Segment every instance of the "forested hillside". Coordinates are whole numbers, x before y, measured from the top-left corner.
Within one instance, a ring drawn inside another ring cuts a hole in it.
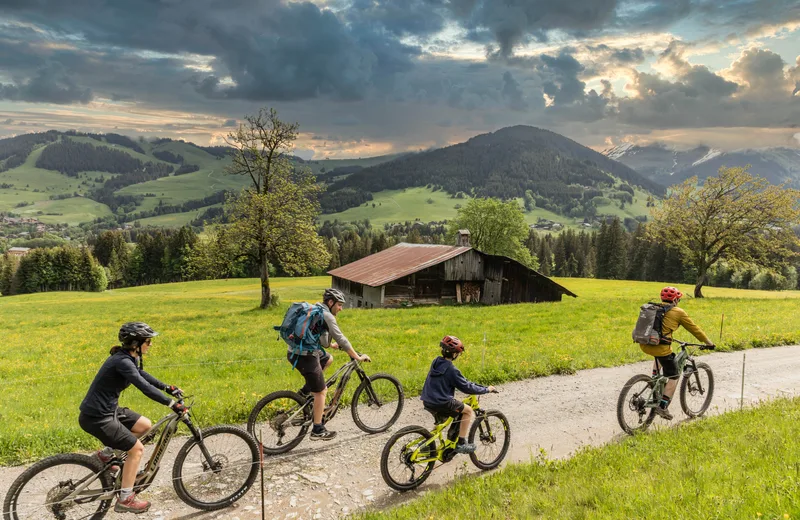
[[[616,177],[631,186],[638,186],[654,194],[664,194],[664,187],[643,177],[633,170],[573,141],[555,133],[531,127],[517,126],[477,136],[464,143],[440,149],[404,157],[379,165],[362,169],[331,183],[322,204],[324,212],[336,212],[371,201],[370,193],[429,185],[442,189],[452,195],[490,196],[505,199],[524,197],[528,191],[534,196],[547,202],[559,213],[566,214],[575,208],[587,208],[594,197],[603,196],[601,189],[614,186]]]

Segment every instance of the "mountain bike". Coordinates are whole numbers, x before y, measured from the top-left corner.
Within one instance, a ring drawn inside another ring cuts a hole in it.
[[[653,376],[640,374],[633,377],[625,384],[619,396],[617,406],[617,416],[619,424],[627,434],[646,431],[655,417],[655,409],[659,404],[669,378],[663,375],[660,370]],[[679,372],[683,376],[679,391],[681,408],[688,417],[693,418],[701,416],[707,411],[712,398],[714,387],[714,378],[712,370],[706,363],[696,362],[687,347],[697,347],[701,350],[714,349],[706,345],[694,344],[673,340],[680,345],[680,350],[675,359]]]
[[[434,416],[435,427],[432,431],[420,426],[407,426],[396,432],[385,445],[381,455],[381,474],[387,485],[395,490],[403,492],[414,489],[423,483],[431,474],[437,461],[443,463],[451,461],[455,456],[461,417],[456,418],[425,409]],[[477,444],[476,452],[468,454],[473,464],[484,471],[496,468],[506,456],[510,442],[510,428],[508,420],[502,412],[495,410],[482,410],[477,395],[470,395],[464,400],[464,404],[469,405],[475,412],[475,420],[469,429],[468,442]]]
[[[160,463],[181,422],[188,427],[191,436],[178,452],[173,466],[172,479],[174,488],[179,498],[194,508],[211,511],[228,507],[245,495],[257,476],[260,457],[257,444],[247,432],[234,426],[221,425],[200,430],[192,423],[190,410],[180,415],[173,412],[160,420],[139,439],[145,446],[158,438],[152,453],[135,480],[134,490],[138,493],[147,489],[153,482],[160,468]],[[122,468],[127,456],[126,452],[115,450],[110,462],[102,463],[97,456],[73,453],[48,457],[31,466],[12,483],[3,505],[3,520],[82,519],[99,520],[106,515],[116,494],[121,488]],[[179,396],[178,401],[184,403],[184,396]]]
[[[368,377],[358,360],[352,359],[336,371],[325,383],[329,389],[338,382],[335,391],[327,393],[327,400],[323,418],[324,425],[330,422],[343,405],[343,394],[354,373],[358,376],[360,383],[353,395],[351,403],[351,411],[354,422],[365,433],[379,433],[385,431],[395,423],[402,412],[404,397],[404,392],[401,384],[395,377],[381,372]],[[247,428],[249,433],[258,440],[265,454],[278,454],[288,452],[300,443],[312,425],[313,395],[305,397],[296,392],[286,390],[274,392],[261,399],[254,407],[249,417]]]

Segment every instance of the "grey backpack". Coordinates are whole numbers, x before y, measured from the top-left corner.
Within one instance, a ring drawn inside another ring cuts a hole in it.
[[[632,334],[633,342],[646,345],[657,345],[661,344],[662,336],[663,316],[675,305],[663,305],[651,302],[641,306],[639,316]]]

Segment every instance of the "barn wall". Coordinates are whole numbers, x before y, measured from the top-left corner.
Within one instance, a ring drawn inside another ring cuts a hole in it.
[[[484,268],[485,278],[481,302],[491,305],[502,303],[501,295],[503,278],[503,266],[504,262],[502,257],[494,257],[486,256],[484,262]]]
[[[344,293],[346,300],[345,308],[379,307],[381,304],[381,289],[368,286],[355,282],[336,277],[332,277],[332,287],[340,290]]]
[[[484,256],[475,250],[471,250],[448,260],[443,263],[444,271],[443,276],[445,281],[483,281],[485,277],[484,272]]]

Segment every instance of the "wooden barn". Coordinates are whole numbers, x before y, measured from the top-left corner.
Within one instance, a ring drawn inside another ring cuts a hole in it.
[[[478,302],[488,304],[558,301],[565,294],[576,298],[575,294],[540,273],[504,256],[488,255],[469,246],[469,231],[461,230],[455,246],[400,243],[395,246],[328,272],[332,277],[332,287],[342,290],[347,298],[347,307],[356,308],[394,307],[411,304],[437,304]]]

